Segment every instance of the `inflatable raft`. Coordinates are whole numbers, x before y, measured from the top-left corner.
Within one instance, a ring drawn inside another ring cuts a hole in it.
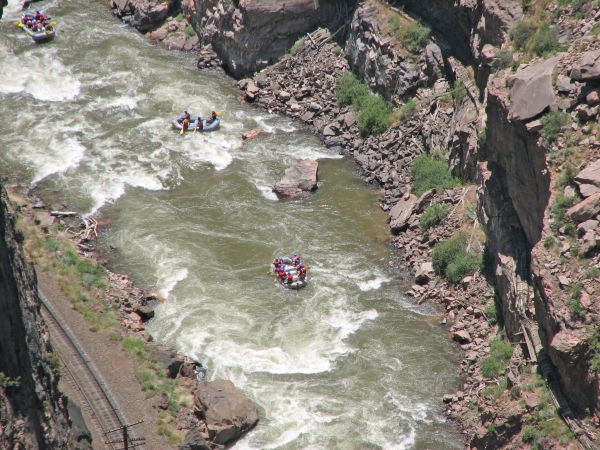
[[[297,290],[305,287],[308,283],[308,268],[306,268],[300,259],[300,257],[295,255],[293,258],[286,256],[279,258],[275,258],[271,266],[272,273],[277,281],[283,286],[287,288]]]
[[[190,116],[190,123],[187,129],[187,132],[191,132],[195,131],[198,124],[198,119],[202,120],[203,127],[198,129],[199,132],[204,132],[213,131],[219,128],[220,124],[220,118],[215,119],[214,121],[209,124],[207,123],[207,119],[204,119],[199,116]],[[181,130],[182,128],[182,123],[179,122],[183,120],[183,116],[181,116],[175,120],[173,120],[172,125],[174,129]]]
[[[17,26],[22,29],[25,33],[29,35],[35,43],[40,43],[47,42],[53,40],[55,36],[55,32],[54,27],[49,23],[45,28],[43,27],[39,30],[34,30],[24,24],[22,18],[22,22],[17,22]],[[33,15],[29,13],[24,13],[23,18],[33,17]]]

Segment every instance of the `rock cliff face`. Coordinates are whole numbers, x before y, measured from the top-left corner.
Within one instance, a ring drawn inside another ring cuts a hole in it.
[[[349,36],[345,46],[345,54],[352,70],[358,74],[373,91],[377,92],[389,100],[395,95],[401,97],[415,92],[417,87],[427,79],[420,70],[418,62],[418,55],[411,58],[401,54],[395,47],[390,38],[386,39],[381,27],[387,20],[386,11],[380,11],[380,5],[373,3],[364,3],[359,6],[353,17],[351,24]]]
[[[196,16],[195,23],[199,24],[198,32],[203,44],[210,43],[223,62],[227,71],[236,78],[263,68],[285,54],[299,37],[319,26],[336,27],[344,23],[352,10],[353,3],[341,0],[294,0],[283,2],[276,0],[242,0],[235,2],[224,0],[196,0]]]
[[[15,229],[15,214],[9,205],[4,188],[0,186],[0,311],[0,405],[0,447],[8,449],[16,448],[39,449],[45,448],[58,449],[72,449],[74,445],[69,428],[65,402],[57,387],[58,380],[48,361],[49,344],[47,332],[39,311],[40,304],[35,283],[35,274],[25,259],[20,243],[24,237]]]
[[[410,12],[423,19],[438,33],[442,36],[460,59],[468,63],[478,62],[484,44],[489,44],[500,48],[507,38],[507,33],[511,26],[522,17],[521,4],[510,0],[432,0],[428,1],[412,0],[399,0],[394,3]]]

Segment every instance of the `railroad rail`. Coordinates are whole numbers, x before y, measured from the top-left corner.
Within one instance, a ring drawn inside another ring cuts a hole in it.
[[[119,450],[125,448],[134,448],[142,450],[141,439],[135,437],[133,432],[127,429],[127,423],[123,415],[98,370],[87,354],[78,343],[71,331],[51,304],[40,294],[40,300],[43,307],[42,312],[50,333],[51,341],[58,353],[67,374],[81,397],[83,409],[88,412],[100,434],[106,439],[104,443],[109,450]],[[124,444],[123,427],[128,436],[129,445]]]

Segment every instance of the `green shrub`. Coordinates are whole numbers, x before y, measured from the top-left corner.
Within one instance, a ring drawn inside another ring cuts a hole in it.
[[[563,188],[572,184],[577,172],[576,168],[571,164],[567,164],[566,166],[560,175],[557,181],[556,186],[558,188]]]
[[[459,233],[450,239],[444,242],[439,243],[434,247],[432,257],[433,268],[436,274],[445,276],[449,282],[457,284],[467,275],[474,272],[481,267],[481,256],[472,252],[466,252],[467,238],[466,234]]]
[[[417,52],[424,48],[428,44],[430,33],[431,32],[429,28],[417,22],[413,22],[405,27],[401,28],[398,33],[400,39],[410,51]]]
[[[505,69],[511,66],[512,61],[513,53],[510,49],[502,49],[497,53],[496,57],[492,60],[491,64],[491,68],[493,72],[497,72],[501,70]]]
[[[561,111],[555,111],[548,113],[541,118],[542,129],[541,130],[541,134],[544,138],[550,142],[554,142],[560,133],[562,127],[568,122],[569,118],[568,114]]]
[[[500,336],[491,342],[490,351],[490,355],[483,360],[481,366],[481,374],[487,378],[492,378],[498,376],[504,369],[507,365],[513,353],[513,348],[510,342],[503,340]]]
[[[600,276],[600,269],[596,267],[592,267],[585,272],[585,279],[591,279],[596,278]]]
[[[422,215],[420,219],[420,227],[425,230],[430,228],[442,222],[443,219],[446,218],[449,212],[449,208],[446,204],[436,203],[427,208]]]
[[[526,50],[526,47],[529,41],[534,35],[537,29],[536,25],[532,21],[528,20],[524,20],[519,22],[511,29],[509,34],[512,41],[515,47],[519,50]]]
[[[176,20],[179,22],[182,22],[184,19],[185,18],[183,12],[181,12],[176,16]]]
[[[370,134],[379,134],[383,132],[388,128],[390,117],[392,110],[391,105],[379,95],[370,95],[360,103],[360,112],[358,126],[360,132],[362,136],[366,136]]]
[[[533,442],[536,438],[537,436],[537,432],[535,428],[529,425],[528,425],[523,428],[522,433],[522,442],[525,443],[529,443]]]
[[[137,338],[128,336],[123,339],[122,344],[123,349],[136,356],[139,362],[148,361],[150,358],[147,352],[146,343],[144,340]]]
[[[457,284],[461,282],[464,277],[474,272],[481,267],[481,256],[472,252],[468,252],[457,256],[446,268],[446,278],[450,283]]]
[[[438,157],[427,154],[422,154],[415,159],[411,168],[413,193],[419,195],[430,189],[435,188],[438,192],[461,185],[460,180],[452,176],[448,170],[447,163]]]
[[[14,378],[7,375],[3,372],[0,372],[0,387],[5,388],[16,387],[16,388],[20,387],[21,382],[21,378],[20,377],[16,377]]]
[[[569,301],[568,305],[570,314],[573,319],[577,320],[581,320],[585,319],[586,312],[585,308],[583,308],[579,300],[580,299],[573,299]]]
[[[403,120],[407,119],[413,116],[415,113],[417,109],[417,104],[414,98],[412,98],[407,101],[401,106],[399,111],[400,117]]]
[[[543,241],[543,244],[546,249],[549,249],[555,247],[557,243],[556,239],[553,236],[549,235],[545,237]]]
[[[541,56],[545,56],[555,52],[559,49],[560,46],[555,34],[550,28],[547,24],[543,24],[535,34],[531,42],[531,49],[536,55]]]
[[[565,227],[565,234],[574,236],[576,232],[576,229],[574,224],[566,218],[566,212],[576,201],[576,197],[568,197],[561,193],[556,196],[556,197],[552,207],[553,219],[552,227],[553,231],[558,232],[561,227]]]
[[[522,0],[521,4],[523,12],[528,12],[531,8],[533,1],[534,0]]]
[[[190,37],[192,37],[196,35],[196,33],[192,25],[188,25],[185,29],[185,33]]]
[[[460,255],[465,252],[465,248],[467,244],[467,236],[463,233],[459,233],[452,238],[444,242],[438,243],[434,248],[432,255],[432,262],[435,273],[439,275],[444,275],[447,267],[456,258]]]
[[[453,98],[456,105],[460,105],[464,99],[467,95],[467,90],[462,80],[458,79],[455,83],[453,88],[451,92]]]
[[[301,37],[296,41],[290,49],[289,52],[292,55],[296,55],[300,49],[301,49],[304,44],[305,40],[305,37]]]
[[[339,106],[348,106],[356,103],[360,103],[364,97],[367,97],[370,93],[366,85],[359,80],[352,72],[348,71],[343,76],[338,79],[335,93]]]
[[[372,94],[364,83],[362,83],[352,72],[347,72],[337,80],[336,93],[337,101],[340,106],[346,106],[351,105],[359,111],[359,116],[358,127],[362,136],[370,134],[379,134],[386,130],[389,125],[392,108],[389,102],[384,99],[380,95]]]
[[[493,299],[486,307],[484,312],[488,320],[488,324],[492,326],[498,323],[498,312],[496,303]]]

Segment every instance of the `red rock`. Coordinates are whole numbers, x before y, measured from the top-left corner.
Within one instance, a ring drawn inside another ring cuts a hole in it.
[[[470,343],[471,341],[471,337],[469,333],[465,330],[463,329],[464,330],[460,330],[453,332],[452,337],[453,340],[462,344]]]
[[[256,128],[242,133],[242,138],[243,140],[252,139],[263,135],[268,134],[266,131],[260,128]]]

